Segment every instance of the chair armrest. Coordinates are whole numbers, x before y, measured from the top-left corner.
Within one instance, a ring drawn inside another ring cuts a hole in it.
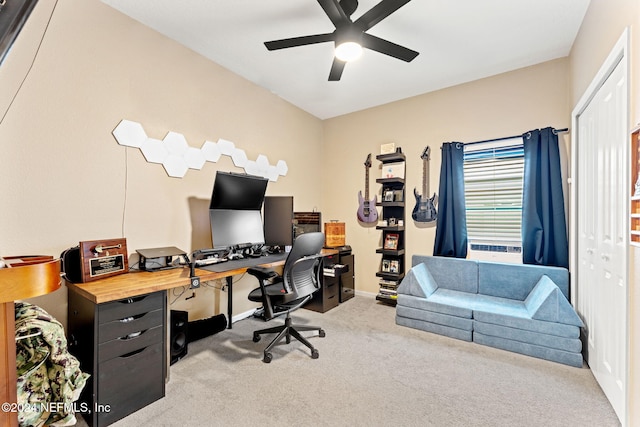
[[[263,281],[278,276],[278,273],[271,268],[265,267],[255,266],[257,267],[251,267],[247,269],[247,273],[248,273],[256,277],[258,280]]]

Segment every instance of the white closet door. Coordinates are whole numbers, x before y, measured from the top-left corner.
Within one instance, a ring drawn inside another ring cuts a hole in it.
[[[577,148],[578,152],[578,196],[577,205],[578,251],[576,308],[583,318],[587,326],[585,330],[587,339],[586,358],[593,373],[621,420],[625,420],[626,380],[626,338],[627,300],[626,221],[627,207],[626,112],[627,92],[624,66],[619,63],[597,92],[578,119],[579,133]]]

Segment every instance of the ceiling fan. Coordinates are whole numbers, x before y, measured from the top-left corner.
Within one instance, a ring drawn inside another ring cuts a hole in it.
[[[364,47],[407,62],[412,61],[419,53],[410,49],[377,37],[367,33],[368,30],[412,0],[383,0],[353,22],[350,17],[358,6],[358,0],[317,0],[320,5],[335,27],[335,32],[296,37],[265,42],[265,45],[269,51],[326,42],[333,41],[336,47],[336,56],[333,61],[329,76],[329,81],[339,81],[349,56],[342,56],[341,49],[355,48],[356,52]]]

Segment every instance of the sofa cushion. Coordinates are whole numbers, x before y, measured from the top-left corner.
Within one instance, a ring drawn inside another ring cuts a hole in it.
[[[582,341],[578,338],[568,338],[545,334],[492,324],[474,321],[473,331],[488,336],[492,336],[542,346],[570,352],[581,352],[582,348]]]
[[[525,300],[524,304],[532,319],[572,325],[581,327],[585,326],[570,304],[553,281],[548,276],[543,275]]]
[[[439,292],[446,292],[449,290],[439,289],[427,299],[419,297],[408,295],[398,293],[397,306],[403,306],[410,307],[425,311],[429,311],[469,319],[471,319],[474,311],[470,308],[454,304],[450,304],[447,299],[443,298],[434,297],[435,294]]]
[[[546,275],[554,281],[566,298],[568,298],[569,279],[567,269],[559,267],[555,267],[521,264],[513,264],[482,261],[478,263],[478,293],[505,298],[516,299],[522,301],[526,298],[542,276]]]
[[[401,317],[426,321],[437,324],[463,330],[472,331],[474,324],[472,319],[459,317],[425,310],[421,310],[416,308],[405,306],[398,304],[396,307],[396,315]]]
[[[488,311],[482,311],[478,310],[473,312],[473,318],[477,321],[499,325],[546,334],[569,338],[578,338],[580,335],[580,329],[578,326],[562,324],[553,322],[542,321],[531,319],[525,309],[524,311],[526,314],[522,316],[514,315],[506,315]]]
[[[403,279],[396,292],[400,293],[425,298],[430,296],[438,287],[434,279],[425,264],[419,264],[409,270]]]
[[[459,329],[447,326],[437,324],[422,320],[407,318],[400,316],[396,316],[396,324],[399,325],[421,330],[465,341],[472,341],[472,331],[468,330]]]
[[[412,258],[412,264],[414,267],[421,264],[425,264],[437,284],[438,287],[471,293],[478,293],[478,266],[476,261],[446,257],[434,256],[424,256],[414,255]]]
[[[583,358],[581,352],[569,352],[528,343],[524,343],[503,338],[485,335],[474,331],[473,336],[473,341],[479,344],[485,345],[501,349],[519,353],[572,366],[581,368],[583,365]]]
[[[479,311],[484,311],[493,312],[504,316],[523,317],[528,317],[529,315],[522,301],[511,299],[485,295],[477,294],[473,308],[474,312]]]

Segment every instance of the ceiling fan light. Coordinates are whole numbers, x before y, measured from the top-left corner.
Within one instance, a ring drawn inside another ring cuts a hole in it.
[[[338,45],[335,50],[335,56],[340,60],[347,62],[357,60],[362,54],[362,49],[361,45],[355,42],[349,41],[350,42],[345,42]]]

